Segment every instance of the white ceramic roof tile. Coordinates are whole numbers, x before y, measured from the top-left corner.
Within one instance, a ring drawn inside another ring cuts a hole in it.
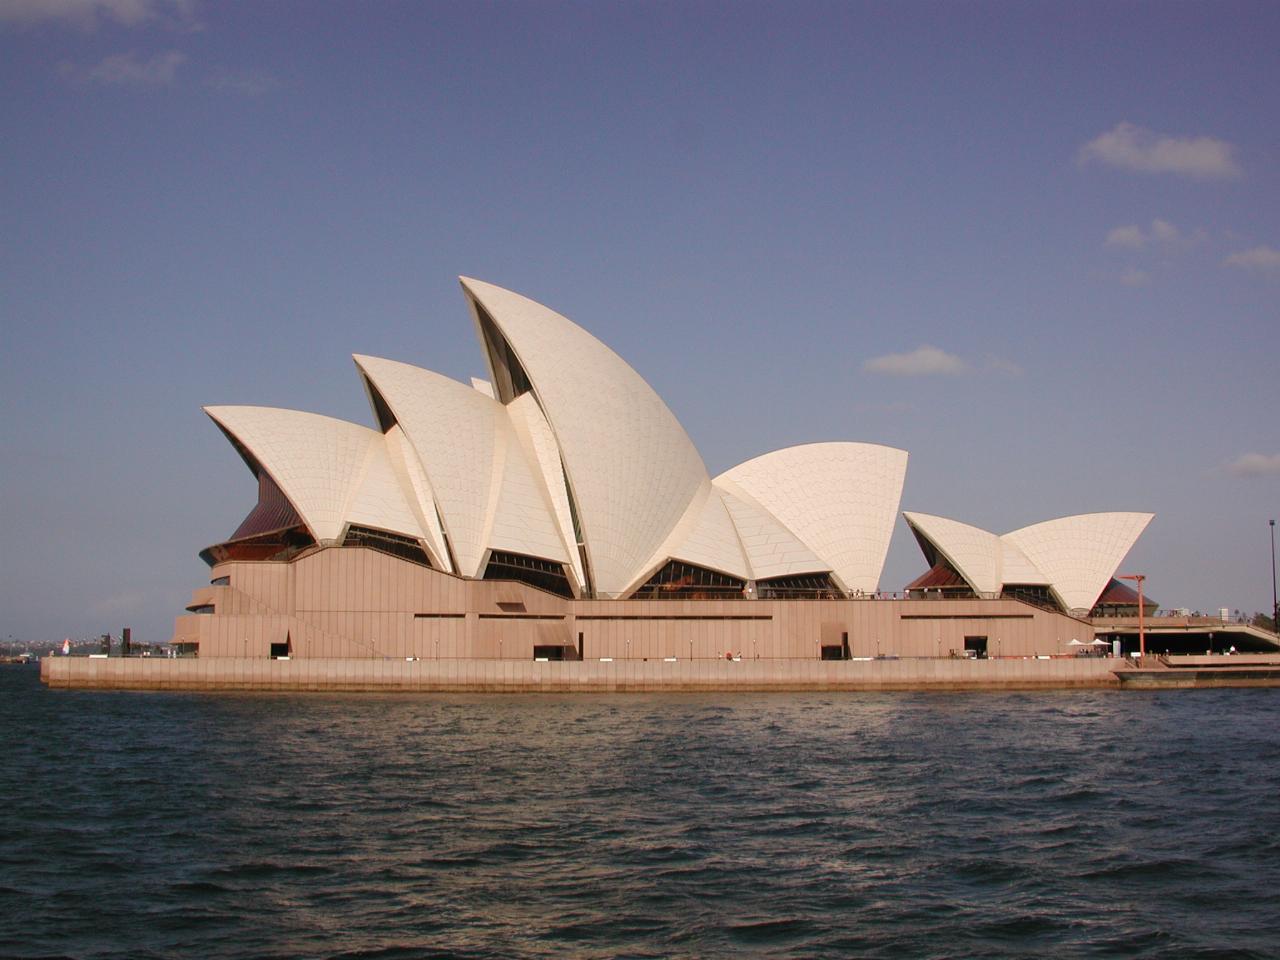
[[[875,444],[834,442],[795,446],[763,455],[726,471],[721,477],[732,480],[791,531],[828,566],[848,591],[876,592],[897,513],[907,464],[907,452]]]
[[[492,527],[488,537],[488,545],[493,548],[566,563],[570,558],[555,521],[540,478],[536,478],[508,417],[504,411],[499,422],[500,446],[504,453],[503,481]]]
[[[1002,557],[1002,585],[1050,585],[1050,579],[1043,571],[1039,570],[1019,548],[1005,537],[1000,537]]]
[[[697,508],[697,515],[682,543],[670,551],[671,558],[731,575],[746,580],[751,579],[751,569],[743,552],[743,548],[733,523],[718,490],[711,488],[702,505]]]
[[[362,476],[346,512],[345,522],[392,532],[422,540],[424,532],[405,495],[405,490],[393,466],[385,436],[381,442],[370,443]]]
[[[719,494],[734,524],[750,565],[751,577],[758,580],[809,573],[830,573],[831,566],[816,556],[775,518],[734,483],[722,476],[714,481],[715,489]]]
[[[370,445],[382,442],[380,433],[359,425],[315,414],[292,410],[251,406],[209,406],[204,411],[241,443],[267,472],[292,504],[318,541],[334,541],[341,535],[347,504],[360,477]]]
[[[446,572],[453,572],[444,541],[438,510],[430,483],[414,449],[400,426],[396,424],[384,435],[390,461],[404,489],[412,492],[407,498],[423,532],[433,563]]]
[[[911,528],[927,539],[977,593],[999,593],[1002,584],[1000,569],[1002,561],[1001,539],[990,532],[946,518],[907,511],[903,515]]]
[[[496,509],[501,478],[503,451],[499,449],[498,423],[506,423],[506,415],[499,403],[466,385],[427,370],[402,362],[356,355],[356,363],[388,404],[427,474],[461,576],[480,576],[488,530]]]
[[[493,386],[489,381],[474,377],[470,380],[472,388],[491,398],[497,398]]]
[[[527,458],[541,475],[543,492],[548,497],[554,519],[566,552],[570,558],[570,566],[579,591],[586,585],[576,542],[560,453],[553,434],[533,394],[526,393],[507,405],[507,412]]]
[[[566,318],[525,297],[481,281],[461,278],[464,289],[492,317],[528,376],[557,441],[576,504],[597,595],[621,595],[669,535],[696,497],[704,496],[709,479],[697,451],[670,410],[646,382],[607,346]]]
[[[1045,573],[1066,608],[1074,610],[1090,610],[1119,565],[1153,517],[1150,513],[1115,512],[1080,515],[1043,522],[1005,534],[1004,538],[1019,548],[1033,564]]]

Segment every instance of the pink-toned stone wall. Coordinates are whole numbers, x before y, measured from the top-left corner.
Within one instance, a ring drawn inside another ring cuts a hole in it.
[[[174,640],[198,643],[200,659],[231,657],[267,658],[272,644],[289,640],[294,659],[434,659],[531,660],[536,645],[582,645],[586,659],[639,660],[717,660],[734,653],[747,660],[818,660],[822,644],[839,645],[847,632],[852,657],[946,657],[964,649],[965,636],[985,636],[992,658],[1068,654],[1072,638],[1087,644],[1094,636],[1090,624],[1011,600],[675,601],[569,601],[519,583],[464,580],[363,548],[325,549],[290,563],[233,562],[217,565],[211,577],[230,576],[230,585],[196,589],[192,603],[213,602],[216,613],[179,616]]]
[[[532,661],[332,659],[280,660],[237,658],[161,658],[100,659],[61,657],[42,660],[41,679],[52,688],[66,689],[352,691],[461,692],[573,692],[850,691],[1102,688],[1119,686],[1111,669],[1117,661],[1087,658],[968,661],[929,659],[889,661],[636,661],[536,662]]]

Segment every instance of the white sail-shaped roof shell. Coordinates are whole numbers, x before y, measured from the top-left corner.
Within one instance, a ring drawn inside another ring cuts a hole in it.
[[[361,475],[345,511],[344,521],[347,525],[355,524],[412,537],[420,541],[427,539],[421,523],[406,496],[406,489],[397,473],[387,440],[384,436],[378,441],[370,443]]]
[[[461,278],[464,290],[469,296],[500,400],[511,401],[502,384],[509,383],[486,341],[485,316],[490,318],[525,374],[555,436],[578,515],[594,589],[598,596],[621,596],[645,568],[696,499],[705,496],[710,481],[696,449],[666,404],[630,366],[592,335],[551,309],[510,291],[476,280]]]
[[[976,527],[946,518],[912,512],[904,512],[903,516],[911,528],[931,544],[977,594],[998,594],[1002,586],[1003,549],[1000,538],[994,534]]]
[[[684,517],[654,555],[647,570],[638,577],[632,587],[637,587],[669,559],[721,572],[745,581],[751,579],[752,574],[737,531],[718,490],[708,485],[706,497],[691,504]]]
[[[907,461],[906,451],[874,444],[837,442],[808,444],[768,453],[731,469],[718,478],[731,481],[775,517],[829,567],[847,591],[876,592],[901,497]]]
[[[359,425],[320,415],[292,410],[252,406],[208,406],[204,411],[244,448],[270,476],[301,517],[314,538],[321,543],[333,543],[341,537],[348,505],[362,476],[373,445],[383,445],[381,433]]]
[[[1036,585],[1045,586],[1051,584],[1050,578],[1031,561],[1022,550],[1005,536],[1000,538],[1001,552],[1001,577],[1002,585]]]
[[[503,411],[499,430],[503,464],[502,482],[492,522],[486,538],[489,548],[567,563],[570,557],[551,512],[550,504],[540,476],[536,476],[517,437],[515,430]]]
[[[733,522],[748,561],[752,579],[758,580],[811,573],[828,573],[831,569],[829,564],[821,560],[775,517],[757,503],[737,485],[721,476],[713,482]]]
[[[478,390],[416,366],[380,358],[356,356],[356,364],[388,406],[423,467],[460,574],[473,577],[481,575],[488,549],[500,549],[565,562],[568,558],[542,494],[502,405]]]
[[[1149,513],[1100,513],[1066,517],[1032,525],[1000,536],[945,518],[910,512],[903,514],[911,528],[945,559],[976,593],[993,593],[1014,585],[1048,585],[1066,610],[1090,610],[1129,550],[1154,516]]]
[[[1071,610],[1091,609],[1122,561],[1153,517],[1151,513],[1112,512],[1079,515],[1038,523],[1004,535],[1004,539],[1018,547],[1033,564],[1045,574],[1065,608]]]

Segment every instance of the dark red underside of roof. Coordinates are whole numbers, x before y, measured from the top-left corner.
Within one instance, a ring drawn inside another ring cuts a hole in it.
[[[968,586],[962,577],[943,561],[939,560],[931,569],[907,585],[905,589],[910,590],[947,587],[964,587]]]
[[[233,541],[287,528],[303,526],[304,522],[266,472],[262,470],[259,474],[259,498],[257,503],[228,540]]]
[[[1107,605],[1112,606],[1136,606],[1138,602],[1137,590],[1113,577],[1096,602],[1095,606]],[[1150,596],[1144,593],[1143,598],[1144,607],[1159,606]]]

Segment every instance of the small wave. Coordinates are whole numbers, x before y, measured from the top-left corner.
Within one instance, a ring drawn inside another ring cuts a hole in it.
[[[810,920],[799,918],[764,918],[727,924],[726,931],[734,941],[743,945],[776,944],[793,941],[811,934],[814,926]]]

